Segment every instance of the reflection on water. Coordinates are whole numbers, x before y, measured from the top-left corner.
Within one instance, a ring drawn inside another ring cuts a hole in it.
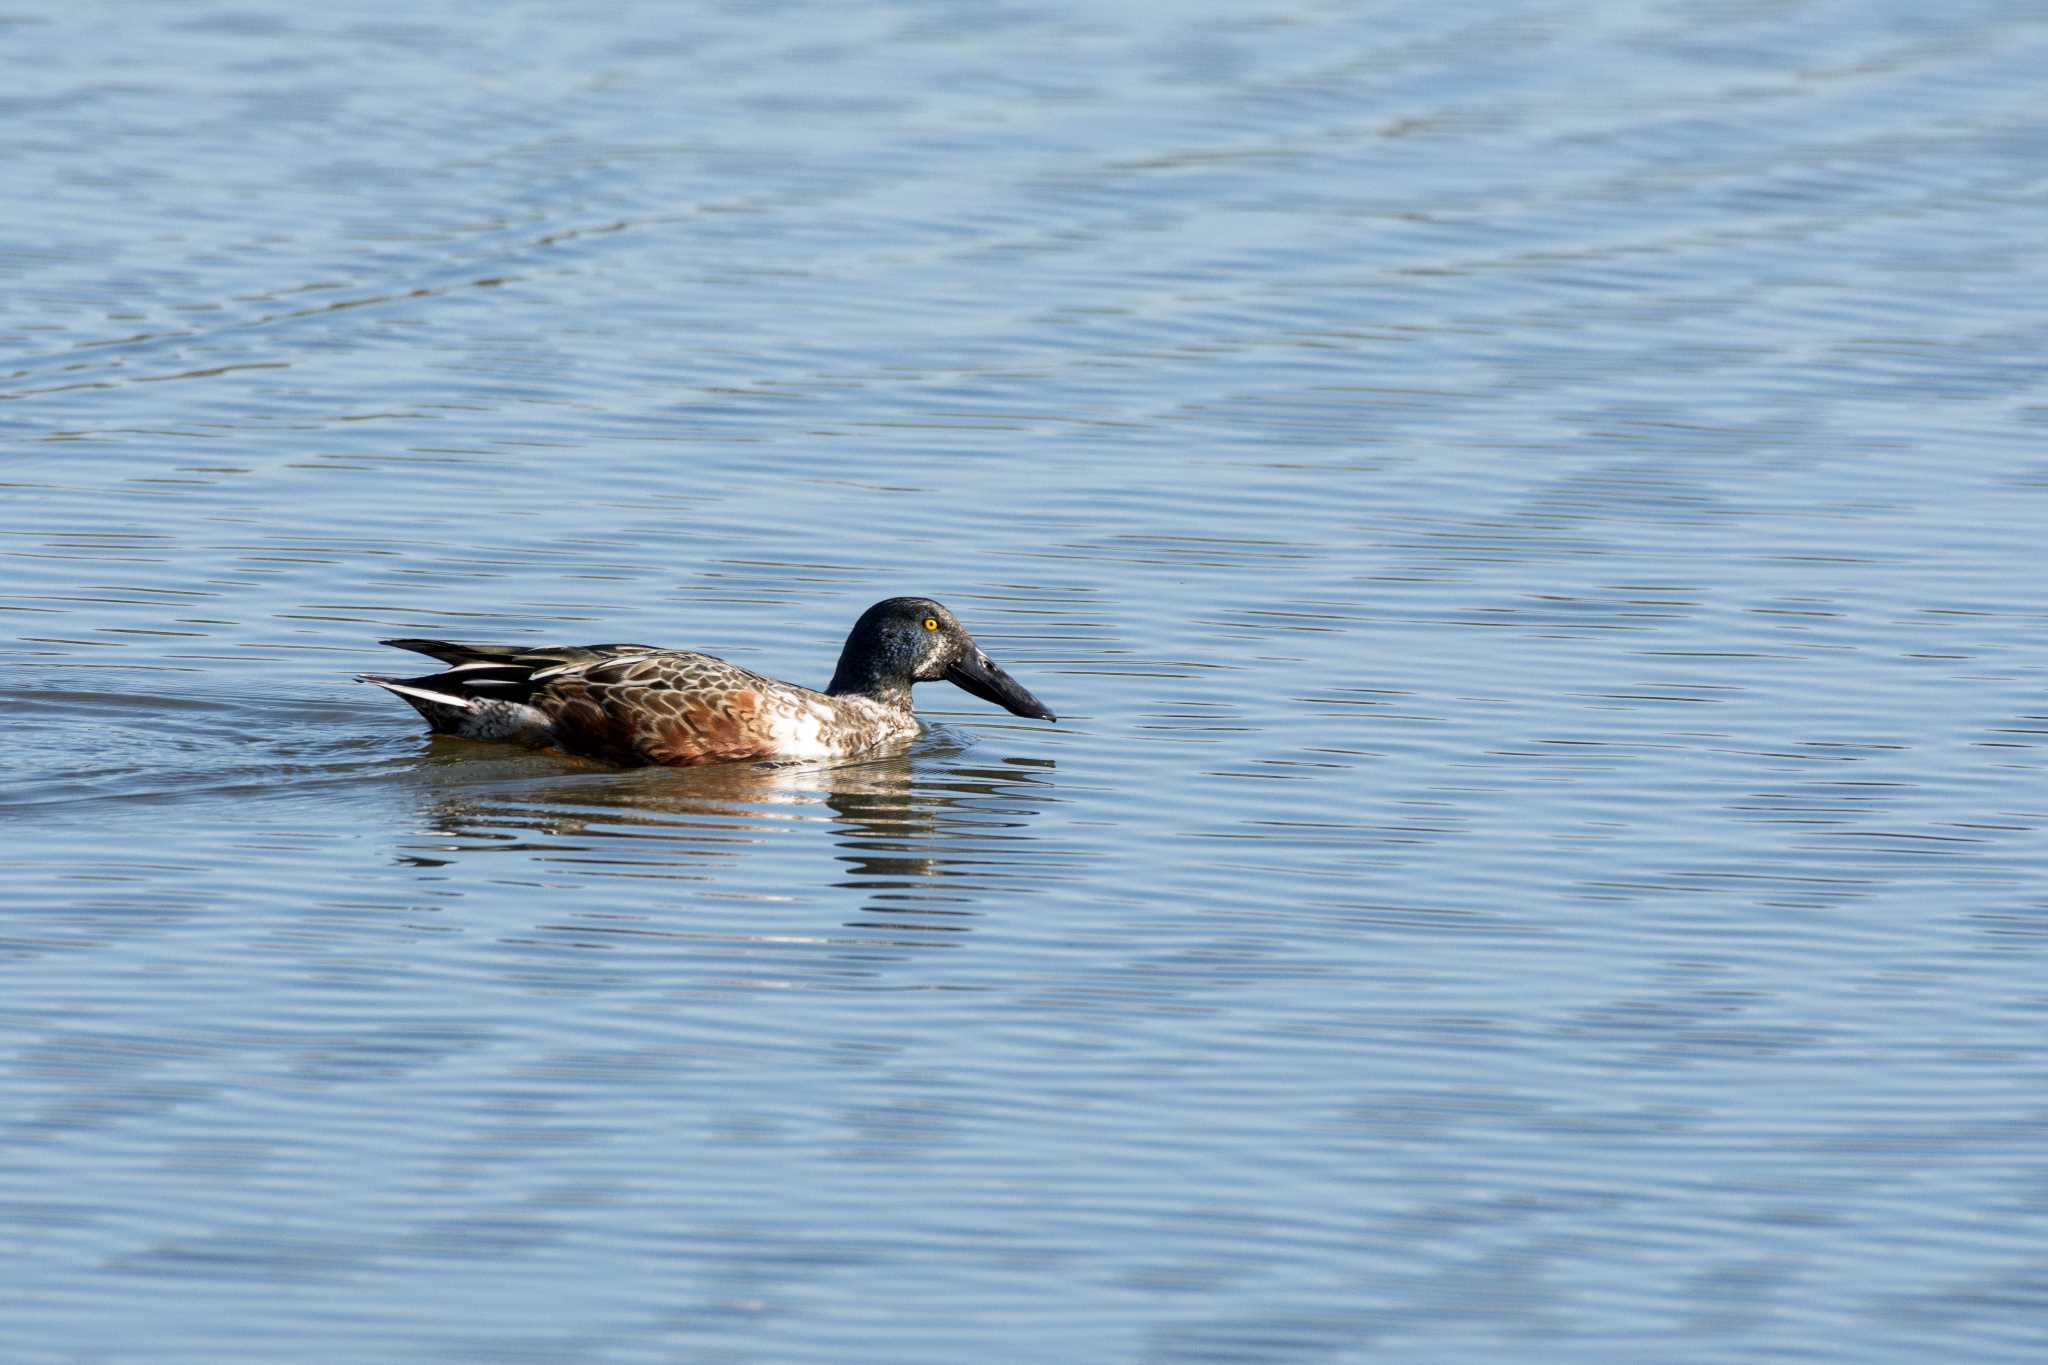
[[[487,745],[437,737],[407,784],[424,808],[427,841],[401,846],[405,862],[428,869],[483,852],[517,853],[537,867],[571,866],[578,877],[735,882],[750,857],[773,858],[792,832],[813,826],[835,845],[841,870],[831,885],[860,894],[863,916],[844,925],[863,950],[943,945],[1004,899],[1041,893],[1058,881],[1058,859],[1035,846],[1033,824],[1046,806],[1058,801],[1055,759],[1026,757],[967,762],[970,750],[940,730],[889,749],[828,765],[725,764],[693,768],[561,772],[574,763],[549,754],[503,758]],[[579,912],[573,925],[546,926],[566,933],[692,936],[692,932],[610,912]]]

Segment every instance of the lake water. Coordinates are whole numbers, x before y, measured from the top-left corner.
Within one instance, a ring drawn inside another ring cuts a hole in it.
[[[2037,4],[964,5],[249,4],[31,7],[0,20],[0,711],[0,1358],[9,1361],[2038,1361],[2048,1354],[2048,90],[2048,10]],[[858,611],[896,592],[937,596],[1061,719],[1048,727],[927,686],[928,735],[834,768],[624,771],[425,735],[412,713],[351,675],[404,664],[380,637],[670,643],[820,685]]]

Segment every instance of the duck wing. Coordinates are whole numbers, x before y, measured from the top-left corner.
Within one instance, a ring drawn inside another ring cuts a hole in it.
[[[564,748],[617,762],[681,765],[777,756],[785,721],[807,707],[803,691],[708,655],[680,650],[660,650],[565,662],[531,673],[531,704],[548,714]]]
[[[590,664],[662,652],[658,647],[625,643],[574,646],[570,645],[542,645],[482,644],[414,638],[395,638],[379,641],[384,645],[422,654],[456,667],[480,663],[525,666],[530,672],[570,664]]]
[[[773,756],[778,750],[778,717],[806,707],[808,693],[708,655],[641,645],[522,646],[405,639],[383,642],[440,660],[446,670],[418,678],[363,677],[407,699],[438,730],[486,738],[516,737],[617,763],[679,765]]]

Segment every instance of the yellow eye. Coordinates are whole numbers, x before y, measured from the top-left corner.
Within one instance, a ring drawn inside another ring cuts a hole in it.
[[[936,631],[939,624],[935,618],[927,617],[923,622],[924,629],[928,631]]]

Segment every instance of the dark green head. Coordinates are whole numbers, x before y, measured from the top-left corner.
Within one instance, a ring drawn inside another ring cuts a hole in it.
[[[994,663],[945,607],[929,598],[899,597],[878,603],[863,613],[849,633],[828,691],[832,695],[856,694],[907,707],[913,683],[944,679],[1017,715],[1054,721],[1055,715]]]

